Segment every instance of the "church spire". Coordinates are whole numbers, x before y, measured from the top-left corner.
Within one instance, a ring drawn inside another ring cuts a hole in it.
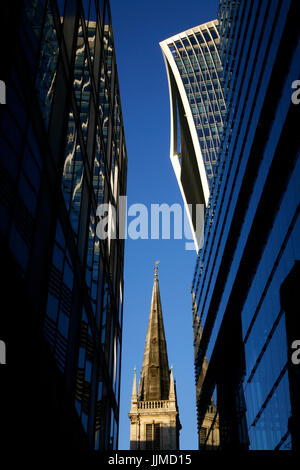
[[[133,383],[131,399],[131,407],[130,412],[135,413],[133,412],[137,412],[138,401],[137,392],[137,388],[136,373],[136,369],[134,366],[134,372]]]
[[[158,279],[158,261],[155,265],[154,281],[148,326],[141,377],[139,391],[139,400],[147,401],[158,400],[167,400],[169,396],[170,384],[168,360],[162,313],[161,303]]]
[[[171,366],[170,376],[170,380],[169,397],[169,401],[172,402],[176,402],[175,387],[174,383],[173,370],[173,366]]]
[[[176,396],[176,384],[173,375],[173,367],[169,371],[166,341],[165,337],[162,312],[158,276],[158,262],[155,262],[154,280],[148,326],[142,368],[139,385],[139,391],[137,396],[136,377],[136,371],[134,371],[133,385],[130,411],[128,415],[130,419],[130,450],[140,449],[144,450],[148,449],[159,450],[179,450],[179,434],[181,427]]]
[[[134,377],[133,381],[132,396],[131,400],[132,402],[136,402],[137,400],[137,389],[136,372],[136,367],[134,367]]]

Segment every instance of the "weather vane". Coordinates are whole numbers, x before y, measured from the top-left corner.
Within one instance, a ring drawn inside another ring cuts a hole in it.
[[[158,266],[158,265],[160,261],[156,261],[155,264],[155,279],[157,279],[158,273],[157,274]]]

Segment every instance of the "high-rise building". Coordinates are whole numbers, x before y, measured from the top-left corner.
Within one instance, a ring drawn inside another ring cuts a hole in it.
[[[92,451],[117,448],[118,433],[122,328],[124,240],[119,236],[119,226],[116,227],[116,238],[107,233],[107,238],[99,240],[96,231],[98,220],[97,209],[101,203],[109,203],[118,208],[119,197],[126,194],[127,159],[109,1],[65,1],[27,0],[23,2],[6,2],[1,13],[11,26],[5,73],[1,78],[6,84],[6,104],[0,106],[0,214],[1,267],[5,275],[1,283],[1,299],[6,308],[0,319],[1,340],[7,345],[5,395],[12,405],[7,410],[7,437],[13,443],[50,449],[83,449]]]
[[[168,77],[170,100],[171,130],[170,149],[170,158],[187,211],[197,251],[199,247],[201,235],[201,215],[199,220],[200,224],[197,226],[195,204],[202,204],[205,209],[207,206],[218,161],[217,159],[226,108],[223,93],[223,71],[219,54],[219,47],[220,39],[218,31],[218,20],[214,20],[183,32],[160,42]]]
[[[260,0],[248,1],[220,0],[219,16],[221,47],[221,57],[224,69],[224,85],[227,113],[220,145],[219,161],[209,202],[205,216],[203,248],[199,252],[193,283],[194,332],[196,381],[202,385],[197,388],[197,405],[199,434],[213,397],[219,421],[221,449],[248,448],[252,450],[299,449],[299,365],[293,354],[300,336],[298,321],[300,300],[299,293],[300,228],[299,206],[300,200],[300,139],[299,135],[300,108],[292,98],[294,83],[300,77],[300,30],[299,25],[300,5],[298,1]],[[212,424],[208,434],[215,428]]]
[[[175,384],[173,374],[173,368],[169,369],[167,350],[164,328],[160,295],[157,270],[156,265],[150,312],[141,375],[139,383],[139,388],[137,392],[136,370],[134,376],[130,411],[129,415],[130,421],[130,450],[174,450],[179,449],[179,432],[181,428],[179,417]]]
[[[210,403],[202,420],[201,424],[198,428],[198,444],[199,450],[217,450],[220,445],[219,418],[216,406],[216,395],[211,395]],[[202,332],[201,326],[198,322],[199,318],[195,313],[194,315],[195,321],[193,325],[194,337],[194,355],[195,361],[197,356]],[[196,374],[196,400],[198,399],[208,367],[208,362],[205,356],[203,362],[200,374]]]

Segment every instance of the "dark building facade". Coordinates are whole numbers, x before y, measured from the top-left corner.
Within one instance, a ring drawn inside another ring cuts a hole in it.
[[[25,0],[21,2],[6,2],[1,8],[1,21],[10,25],[9,36],[2,39],[9,42],[1,77],[6,86],[6,104],[0,106],[0,230],[2,275],[1,294],[3,309],[0,321],[0,337],[6,346],[6,366],[0,372],[5,374],[1,407],[8,403],[5,421],[8,441],[53,449],[78,449],[94,451],[117,448],[119,411],[121,345],[122,337],[124,240],[118,236],[99,240],[96,233],[98,218],[96,214],[99,203],[110,203],[118,209],[119,197],[126,194],[127,160],[109,2],[104,0],[77,1]]]
[[[297,316],[299,317],[300,201],[300,139],[299,135],[300,107],[292,101],[293,83],[300,75],[300,53],[299,28],[300,6],[299,1],[247,1],[221,0],[219,10],[220,52],[224,70],[224,93],[227,111],[220,147],[219,160],[205,217],[203,248],[199,251],[193,283],[193,307],[195,359],[195,369],[197,386],[197,403],[199,438],[205,449],[203,421],[213,399],[218,419],[221,449],[249,449],[254,450],[299,449],[299,363],[292,361],[293,343],[300,338]],[[214,428],[213,420],[210,428],[205,429],[207,441]]]

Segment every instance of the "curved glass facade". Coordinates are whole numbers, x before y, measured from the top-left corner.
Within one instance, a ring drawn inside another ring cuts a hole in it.
[[[219,54],[219,44],[218,21],[216,20],[193,28],[170,38],[160,43],[164,58],[168,75],[171,109],[171,143],[170,156],[184,200],[188,204],[207,204],[217,164],[217,159],[226,108],[223,93],[223,84],[222,67]],[[191,227],[195,229],[195,223]]]

